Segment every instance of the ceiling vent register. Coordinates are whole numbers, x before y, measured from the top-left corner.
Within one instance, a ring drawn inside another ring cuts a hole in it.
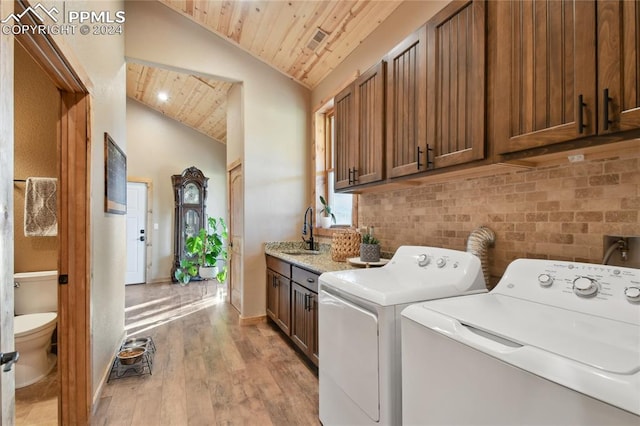
[[[311,50],[314,51],[318,48],[323,41],[324,41],[328,34],[326,32],[319,28],[317,28],[317,31],[309,42],[306,47]]]

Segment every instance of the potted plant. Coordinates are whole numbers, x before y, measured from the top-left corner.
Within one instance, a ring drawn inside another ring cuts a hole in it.
[[[373,236],[373,228],[370,228],[370,230],[362,236],[362,241],[360,245],[360,260],[363,262],[380,262],[380,249],[379,240]]]
[[[320,220],[322,228],[330,228],[332,223],[336,223],[336,219],[334,214],[333,214],[330,206],[321,194],[319,197],[321,203],[323,207],[320,211],[321,214],[324,213],[321,217]]]
[[[199,276],[204,279],[215,279],[220,283],[225,282],[227,275],[227,267],[226,263],[219,269],[219,262],[225,262],[228,258],[228,253],[225,244],[228,237],[227,227],[223,218],[217,218],[209,217],[207,220],[207,227],[200,229],[198,233],[187,238],[185,242],[185,247],[188,254],[193,256],[190,258],[185,258],[181,260],[179,268],[175,271],[175,277],[181,284],[187,284],[194,277]]]

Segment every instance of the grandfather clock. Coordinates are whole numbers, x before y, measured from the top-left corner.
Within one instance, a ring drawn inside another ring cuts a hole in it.
[[[188,237],[197,234],[201,228],[205,226],[206,218],[206,212],[207,183],[209,178],[205,177],[200,170],[193,166],[186,169],[179,175],[172,175],[172,181],[175,201],[174,230],[174,259],[171,274],[172,281],[177,282],[175,278],[175,272],[180,266],[180,260],[188,256],[185,249],[185,242]]]

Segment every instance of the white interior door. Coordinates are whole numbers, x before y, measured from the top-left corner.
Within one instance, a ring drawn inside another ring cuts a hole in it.
[[[146,183],[131,182],[127,182],[127,223],[126,227],[127,243],[127,262],[126,279],[125,284],[145,283],[146,279],[145,272],[146,267],[146,248],[147,232],[146,228],[147,196],[147,187]]]
[[[14,237],[13,191],[14,167],[14,121],[13,104],[14,42],[13,37],[1,36],[0,42],[0,90],[3,99],[0,105],[0,157],[3,165],[0,169],[0,307],[0,352],[14,351],[13,300],[13,287],[14,253],[13,241]],[[15,423],[15,367],[9,372],[4,372],[0,368],[0,425],[10,425]],[[1,1],[0,6],[0,16],[5,17],[14,12],[14,3]]]
[[[229,194],[231,247],[230,260],[230,302],[238,311],[242,313],[243,262],[242,253],[244,228],[243,227],[244,210],[243,195],[243,177],[242,166],[238,165],[229,171],[229,181],[230,189]]]

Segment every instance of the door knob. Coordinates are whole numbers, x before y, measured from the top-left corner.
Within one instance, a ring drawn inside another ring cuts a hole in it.
[[[16,352],[0,353],[0,365],[6,365],[3,369],[4,372],[9,372],[12,368],[13,364],[17,362],[19,358],[19,352],[15,351]]]
[[[145,237],[143,236],[141,236],[140,235],[139,240],[144,242],[145,241]]]

